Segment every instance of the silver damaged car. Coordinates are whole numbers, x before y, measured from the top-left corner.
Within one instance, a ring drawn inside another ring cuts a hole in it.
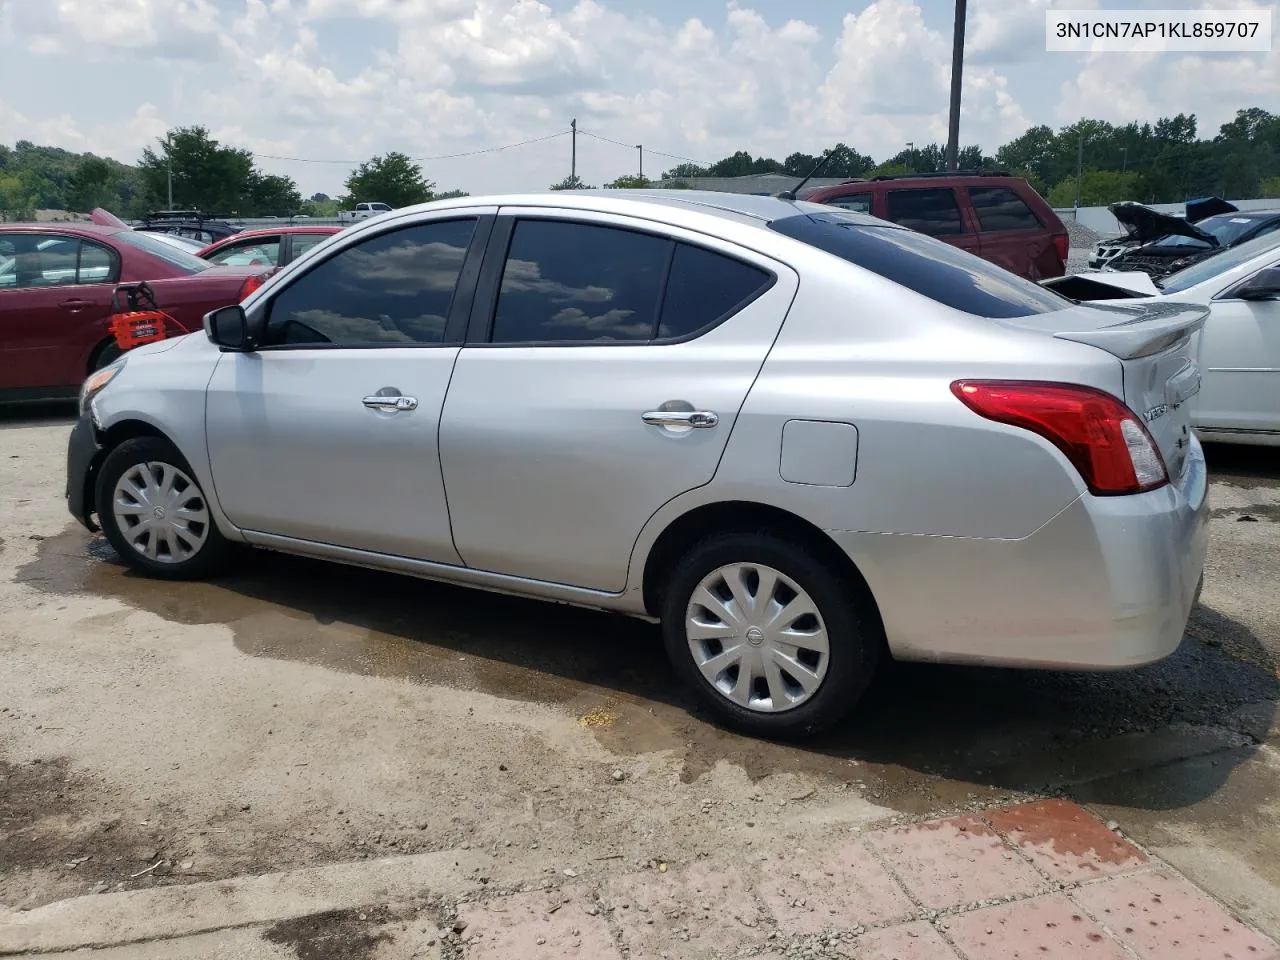
[[[388,212],[326,239],[240,304],[210,313],[203,332],[135,349],[85,382],[68,456],[68,506],[85,525],[101,528],[125,563],[156,578],[209,577],[243,544],[656,619],[676,672],[724,724],[761,736],[805,736],[845,717],[886,658],[1076,669],[1133,668],[1176,650],[1198,591],[1206,547],[1206,468],[1186,410],[1201,381],[1189,344],[1208,313],[1200,304],[1081,305],[932,238],[860,214],[783,199],[678,191],[608,191],[450,200]]]

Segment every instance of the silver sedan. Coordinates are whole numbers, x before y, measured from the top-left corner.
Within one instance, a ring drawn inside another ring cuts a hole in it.
[[[1186,415],[1200,375],[1188,347],[1207,310],[1188,304],[1082,306],[936,240],[863,215],[782,199],[689,192],[606,192],[459,199],[402,209],[330,237],[275,276],[244,303],[209,314],[204,333],[138,348],[87,381],[69,451],[69,508],[141,572],[174,579],[209,576],[244,544],[659,620],[675,670],[726,724],[763,736],[803,736],[838,721],[854,706],[885,658],[1087,669],[1131,667],[1165,657],[1178,646],[1199,585],[1206,546],[1205,462]]]

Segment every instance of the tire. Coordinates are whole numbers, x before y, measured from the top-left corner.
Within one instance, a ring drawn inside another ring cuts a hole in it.
[[[172,444],[158,437],[141,437],[125,441],[108,453],[99,472],[94,495],[100,527],[125,564],[152,577],[171,580],[201,579],[214,573],[226,561],[232,545],[217,528],[205,497],[189,465]]]
[[[667,653],[678,675],[696,692],[702,704],[724,724],[745,734],[780,739],[800,739],[834,725],[850,712],[870,685],[879,665],[885,645],[879,617],[867,592],[821,561],[812,550],[791,539],[765,531],[724,533],[699,541],[682,557],[667,582],[662,601],[661,620]],[[781,609],[783,619],[770,625],[768,614],[733,619],[733,614],[748,607],[734,598],[725,569],[734,570],[747,601],[779,603],[782,607],[760,606],[771,615]],[[692,639],[686,621],[692,616],[702,627]],[[743,687],[743,665],[750,665],[753,681]],[[814,613],[799,618],[807,598]],[[773,656],[774,651],[791,658],[788,666]],[[694,607],[695,596],[710,602]],[[824,629],[826,652],[819,650]],[[734,647],[741,663],[733,667]],[[713,611],[718,600],[721,616]],[[770,659],[779,669],[769,670]]]
[[[89,373],[92,374],[123,356],[123,352],[115,341],[111,340],[104,343],[97,351],[91,360]]]

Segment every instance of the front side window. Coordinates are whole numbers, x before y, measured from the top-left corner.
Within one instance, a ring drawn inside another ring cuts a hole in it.
[[[969,196],[978,218],[982,232],[994,232],[1041,229],[1042,225],[1032,210],[1015,191],[1007,187],[969,187]]]
[[[390,346],[441,343],[461,271],[477,222],[472,218],[420,224],[382,233],[340,251],[318,264],[275,296],[270,305],[265,337],[265,345],[313,344]]]
[[[206,258],[211,262],[217,264],[243,266],[275,266],[279,258],[280,237],[276,236],[266,236],[246,240],[225,246]]]
[[[964,227],[953,189],[948,188],[890,190],[887,194],[887,219],[910,229],[932,236],[950,236],[964,233]]]
[[[834,198],[825,202],[829,205],[863,214],[870,215],[872,211],[872,193],[862,193],[848,196]]]

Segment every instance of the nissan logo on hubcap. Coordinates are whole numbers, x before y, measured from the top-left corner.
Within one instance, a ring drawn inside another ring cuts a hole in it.
[[[764,634],[758,627],[752,626],[746,631],[746,639],[750,644],[758,646],[764,641]]]

